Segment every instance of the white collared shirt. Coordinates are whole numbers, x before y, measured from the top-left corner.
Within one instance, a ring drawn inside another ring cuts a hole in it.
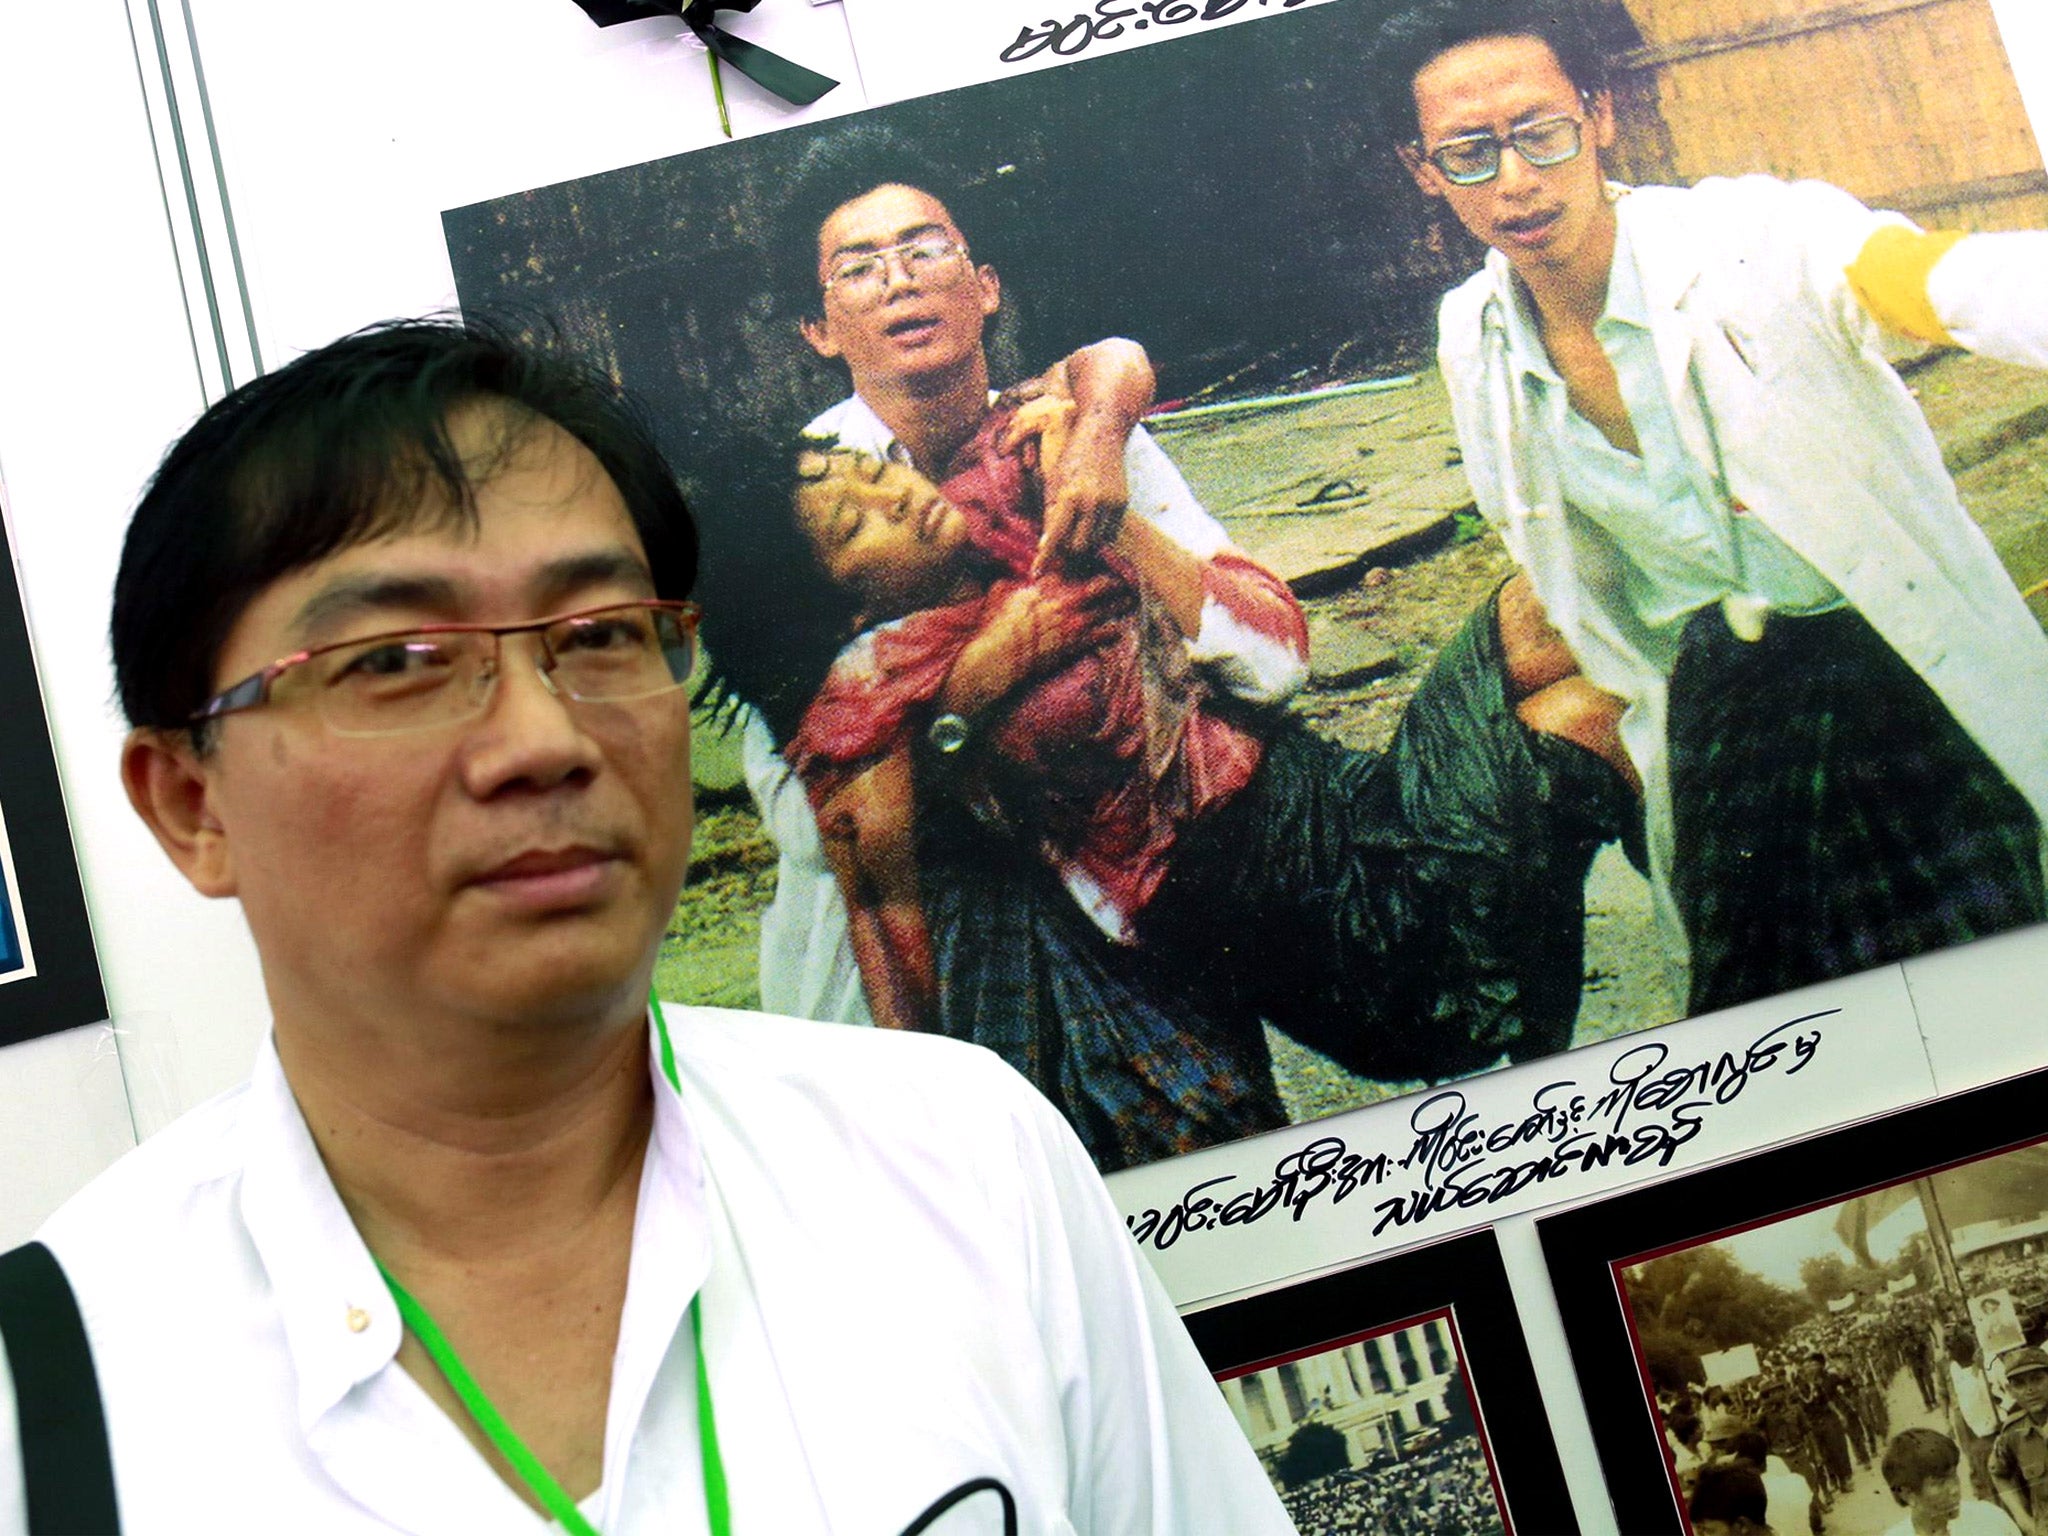
[[[1712,467],[1721,499],[1744,510],[1845,598],[1927,685],[2043,818],[2048,819],[2048,735],[2014,700],[2048,696],[2048,643],[1984,532],[1963,508],[1920,406],[1883,355],[1878,327],[1852,290],[1847,269],[1879,229],[1912,226],[1899,215],[1872,211],[1835,187],[1754,176],[1705,180],[1690,188],[1616,188],[1618,221],[1633,252],[1667,404],[1691,461]],[[1653,885],[1670,955],[1685,955],[1685,935],[1670,893],[1674,839],[1666,741],[1668,642],[1636,615],[1615,541],[1587,519],[1568,514],[1557,441],[1530,415],[1511,368],[1506,324],[1515,279],[1500,252],[1443,300],[1438,353],[1478,510],[1497,527],[1590,681],[1628,701],[1621,738],[1643,779]],[[2008,360],[2048,360],[2048,307],[2035,280],[2048,234],[1974,235],[1944,255],[1926,284],[1937,319],[1958,342]]]
[[[1840,592],[1756,519],[1739,513],[1721,493],[1710,468],[1687,453],[1663,380],[1646,299],[1627,224],[1618,222],[1605,305],[1594,332],[1615,371],[1617,387],[1638,439],[1638,454],[1619,449],[1569,403],[1567,386],[1547,355],[1531,301],[1519,284],[1512,285],[1502,311],[1510,363],[1530,397],[1530,415],[1556,443],[1567,516],[1585,517],[1605,531],[1622,557],[1625,597],[1645,627],[1669,632],[1663,657],[1674,657],[1682,624],[1697,610],[1720,603],[1726,611],[1816,613],[1841,605]]]
[[[814,1531],[893,1536],[947,1489],[976,1475],[998,1476],[1018,1497],[1025,1532],[1286,1532],[1279,1504],[1078,1145],[1051,1108],[989,1054],[945,1039],[842,1029],[717,1010],[670,1008],[682,1094],[659,1078],[609,1400],[602,1485],[582,1506],[605,1536],[705,1532],[689,1303],[701,1291],[705,1351],[737,1530],[791,1536]],[[396,1361],[401,1324],[266,1042],[251,1083],[203,1106],[126,1157],[62,1209],[40,1233],[70,1276],[95,1354],[125,1531],[521,1533],[548,1529]],[[1,1386],[0,1534],[23,1530],[11,1393]],[[999,1530],[990,1497],[957,1511],[933,1533]]]

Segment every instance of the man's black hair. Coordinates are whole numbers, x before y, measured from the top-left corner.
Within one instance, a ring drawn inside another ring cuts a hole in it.
[[[1580,91],[1592,95],[1608,89],[1608,45],[1583,5],[1572,0],[1417,0],[1398,9],[1380,25],[1367,55],[1366,96],[1376,117],[1371,127],[1379,143],[1390,148],[1416,139],[1418,124],[1413,86],[1416,75],[1436,57],[1456,47],[1485,38],[1517,36],[1533,37],[1549,46],[1570,82]]]
[[[548,335],[536,343],[479,320],[437,317],[386,323],[352,334],[244,385],[206,411],[168,452],[136,507],[115,583],[111,636],[119,697],[131,725],[169,729],[183,726],[212,693],[219,650],[248,604],[276,579],[366,540],[435,523],[475,523],[475,491],[515,453],[539,419],[550,421],[585,445],[618,488],[643,545],[659,596],[683,597],[696,577],[695,527],[677,482],[641,415],[603,374],[571,358]],[[508,403],[493,452],[466,462],[449,437],[449,417],[466,406]]]
[[[1753,1428],[1742,1431],[1728,1442],[1728,1452],[1731,1457],[1751,1463],[1760,1470],[1764,1468],[1770,1455],[1770,1442],[1762,1431]]]
[[[961,206],[962,191],[956,179],[904,136],[884,126],[856,123],[834,129],[811,143],[797,161],[771,223],[769,252],[776,303],[796,318],[815,318],[821,314],[822,297],[817,274],[819,230],[840,206],[882,185],[905,185],[927,193],[948,207],[962,233],[972,238],[972,212]]]
[[[1759,1470],[1742,1461],[1710,1464],[1699,1471],[1687,1508],[1688,1519],[1695,1528],[1709,1520],[1717,1520],[1732,1526],[1745,1519],[1760,1529],[1766,1525],[1767,1493]]]
[[[729,721],[742,704],[757,710],[779,746],[792,738],[835,657],[853,634],[857,603],[827,578],[796,518],[797,460],[801,423],[792,419],[757,427],[732,421],[702,434],[692,462],[692,500],[703,521],[702,603],[705,676],[697,701]]]
[[[1892,1439],[1881,1460],[1880,1469],[1884,1482],[1902,1506],[1931,1479],[1953,1475],[1960,1465],[1960,1451],[1955,1442],[1946,1435],[1929,1427],[1908,1428]]]

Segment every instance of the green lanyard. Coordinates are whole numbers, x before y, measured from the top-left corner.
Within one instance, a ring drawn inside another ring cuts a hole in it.
[[[475,1381],[433,1319],[378,1260],[378,1267],[391,1293],[404,1324],[420,1342],[468,1412],[549,1513],[572,1536],[600,1536],[569,1495],[517,1435]],[[708,1521],[712,1536],[731,1536],[729,1502],[703,1347],[699,1301],[693,1298],[690,1311],[696,1366],[697,1407],[702,1469]],[[679,1077],[659,1000],[651,997],[664,1073],[679,1092]]]

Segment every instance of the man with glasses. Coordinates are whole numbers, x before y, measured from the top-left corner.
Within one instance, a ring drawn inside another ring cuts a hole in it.
[[[351,336],[247,385],[210,410],[169,453],[136,511],[118,575],[112,628],[130,800],[197,891],[242,902],[275,1021],[249,1082],[149,1141],[56,1213],[34,1247],[0,1258],[0,1448],[0,1530],[289,1531],[866,1532],[998,1528],[1116,1533],[1288,1529],[1272,1491],[1070,1132],[1006,1067],[955,1042],[649,1004],[649,981],[689,859],[694,527],[653,439],[599,377],[464,323],[404,323]]]
[[[1675,953],[1690,949],[1690,1010],[1700,1012],[2042,918],[2041,816],[2048,807],[2048,734],[2032,701],[2048,696],[2048,643],[1985,537],[1960,506],[1931,431],[1880,349],[1879,328],[2048,367],[2048,235],[1930,236],[1829,186],[1746,177],[1684,188],[1619,188],[1602,175],[1617,130],[1599,46],[1572,8],[1515,0],[1424,0],[1383,23],[1374,56],[1383,130],[1419,187],[1490,248],[1484,268],[1443,302],[1439,354],[1478,507],[1500,531],[1589,678],[1627,703],[1621,736],[1645,786],[1653,880]]]
[[[853,392],[805,426],[805,437],[914,467],[935,481],[988,418],[993,401],[987,335],[1002,306],[1002,285],[995,266],[977,259],[951,208],[933,191],[939,172],[893,133],[855,124],[817,143],[792,177],[775,228],[781,300],[795,309],[802,338],[818,356],[845,368]],[[1151,366],[1134,342],[1108,341],[1075,353],[1055,370],[1077,401],[1065,452],[1044,468],[1045,560],[1084,556],[1108,542],[1126,514],[1148,519],[1199,559],[1230,547],[1230,540],[1136,418],[1151,404]],[[750,713],[743,742],[748,781],[779,852],[776,892],[763,918],[760,975],[763,1007],[802,1016],[866,1024],[872,1018],[853,957],[845,905],[818,838],[813,811],[763,720]],[[1226,692],[1257,705],[1286,700],[1306,678],[1306,629],[1277,632],[1243,623],[1212,601],[1191,652]]]

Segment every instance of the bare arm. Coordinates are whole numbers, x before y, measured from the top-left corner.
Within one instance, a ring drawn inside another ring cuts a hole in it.
[[[1078,585],[1029,583],[1010,590],[955,660],[938,695],[941,709],[972,720],[1033,679],[1059,669],[1078,654],[1108,639],[1115,623],[1108,611],[1115,599],[1115,582],[1106,577]]]
[[[1195,636],[1201,629],[1208,560],[1193,553],[1146,519],[1123,519],[1121,495],[1123,436],[1113,443],[1120,496],[1115,525],[1107,542],[1131,566],[1146,597],[1168,614],[1185,639]],[[1087,442],[1083,407],[1054,392],[1029,401],[1018,409],[1005,435],[1004,446],[1011,451],[1035,437],[1046,504],[1046,530],[1032,574],[1042,574],[1054,543],[1053,489],[1048,466],[1093,457],[1103,445]],[[1083,555],[1100,546],[1092,544],[1068,554]],[[1127,436],[1128,426],[1118,429]]]
[[[1055,563],[1084,557],[1111,541],[1123,521],[1129,495],[1124,466],[1125,444],[1154,397],[1155,377],[1144,348],[1132,341],[1112,337],[1079,350],[1052,368],[1041,382],[1047,392],[1072,400],[1075,409],[1063,445],[1041,458],[1045,526],[1034,574]]]
[[[850,939],[875,1022],[886,1028],[926,1028],[934,1017],[936,1001],[935,965],[918,882],[910,753],[900,749],[857,775],[833,795],[818,814],[821,842],[847,905]]]

